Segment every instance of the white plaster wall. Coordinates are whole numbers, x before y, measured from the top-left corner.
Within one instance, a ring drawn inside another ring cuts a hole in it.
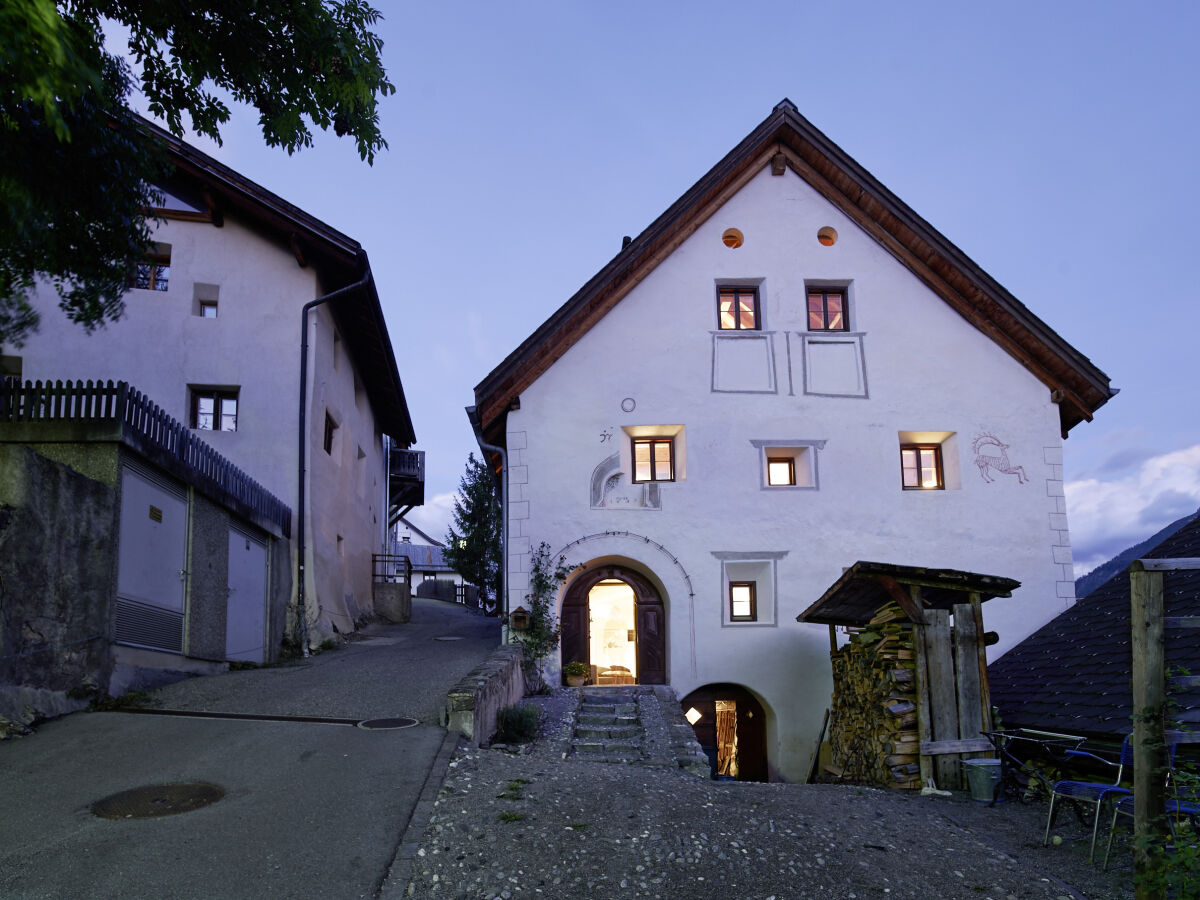
[[[570,548],[569,562],[586,562],[595,554],[627,558],[659,578],[666,588],[669,680],[681,696],[706,683],[733,681],[755,692],[768,711],[768,752],[774,772],[788,779],[805,778],[831,688],[827,627],[798,624],[795,619],[856,560],[961,569],[1015,578],[1024,584],[1016,595],[984,604],[985,626],[1000,633],[997,655],[1060,612],[1071,598],[1058,417],[1047,388],[938,298],[870,238],[792,173],[774,177],[765,169],[700,228],[521,396],[520,410],[509,413],[510,487],[510,603],[517,605],[527,587],[528,553],[541,540]],[[804,396],[796,334],[805,328],[805,279],[849,282],[852,331],[864,333],[867,398]],[[682,423],[686,430],[686,478],[661,486],[661,509],[591,509],[588,488],[593,469],[624,442],[623,427]],[[760,281],[763,328],[774,344],[775,393],[713,393],[711,364],[717,281]],[[713,553],[778,553],[774,625],[723,624],[722,565]],[[958,470],[960,487],[939,492],[901,490],[898,433],[902,431],[943,431],[957,435],[946,447],[948,473]],[[818,440],[818,490],[764,491],[756,440]],[[972,436],[990,431],[1009,443],[1008,457],[1030,480],[994,473],[986,484],[973,462]],[[677,567],[642,539],[613,537],[571,542],[608,531],[627,531],[659,543],[687,574],[694,597],[667,575]],[[746,235],[743,247],[729,250],[719,238],[732,225]],[[819,245],[815,232],[829,224],[841,235],[833,247]]]
[[[182,423],[190,420],[188,384],[239,387],[237,432],[201,432],[204,440],[296,510],[300,332],[300,307],[323,292],[313,268],[300,268],[291,252],[227,216],[223,227],[173,220],[159,223],[153,239],[172,245],[169,291],[129,290],[123,317],[90,334],[61,314],[53,289],[42,289],[35,300],[42,317],[41,328],[20,348],[5,348],[5,353],[21,356],[24,380],[126,380]],[[310,319],[309,468],[306,585],[309,609],[324,611],[315,628],[318,639],[333,621],[343,631],[352,626],[347,596],[364,612],[370,609],[370,555],[382,541],[378,520],[383,466],[382,444],[366,400],[355,403],[351,363],[332,369],[332,318],[321,308]],[[335,462],[323,452],[324,411],[329,405],[343,421],[341,452]],[[218,286],[218,318],[206,320],[194,314],[194,288],[197,283]],[[337,554],[336,535],[344,536],[343,553]],[[359,445],[367,458],[356,460]]]

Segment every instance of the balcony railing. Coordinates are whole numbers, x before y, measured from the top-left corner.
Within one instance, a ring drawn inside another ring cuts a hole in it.
[[[121,423],[123,435],[166,454],[184,466],[197,482],[209,484],[268,521],[277,525],[285,537],[290,537],[292,511],[287,505],[138,391],[125,382],[20,382],[14,379],[0,379],[0,423],[71,421]]]

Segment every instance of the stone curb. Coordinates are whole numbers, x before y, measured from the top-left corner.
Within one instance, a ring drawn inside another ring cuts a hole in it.
[[[460,735],[456,732],[448,731],[445,736],[422,789],[388,870],[376,893],[377,900],[397,900],[406,897],[414,860],[417,855],[425,829],[428,825],[437,797],[445,778],[450,761],[458,746]]]

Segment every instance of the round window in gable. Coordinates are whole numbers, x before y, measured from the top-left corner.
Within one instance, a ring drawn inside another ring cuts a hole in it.
[[[838,241],[838,234],[836,230],[829,226],[824,226],[817,231],[817,238],[820,244],[824,246],[832,246]]]
[[[722,241],[724,245],[730,248],[737,248],[743,245],[744,239],[743,233],[738,228],[730,228],[725,230],[722,236]]]

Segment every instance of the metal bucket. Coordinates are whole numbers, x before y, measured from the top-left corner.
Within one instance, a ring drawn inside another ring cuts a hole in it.
[[[966,773],[969,791],[972,799],[981,802],[991,802],[994,798],[1001,779],[1001,761],[996,759],[979,759],[962,760]]]

